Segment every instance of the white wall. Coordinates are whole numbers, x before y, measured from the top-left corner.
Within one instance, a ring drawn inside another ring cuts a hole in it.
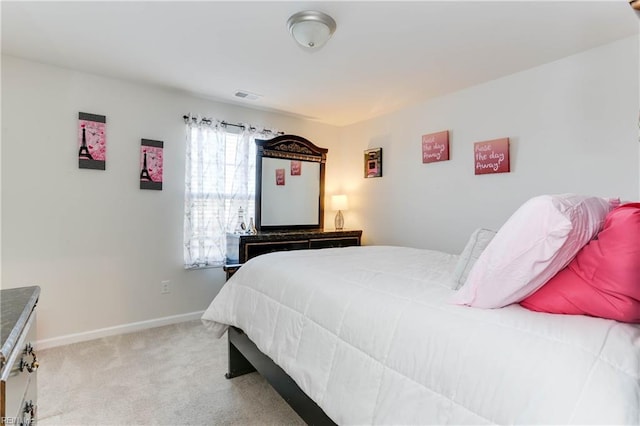
[[[474,228],[481,227],[498,228],[520,204],[530,197],[545,193],[572,192],[637,200],[639,195],[638,90],[638,38],[632,37],[545,65],[429,101],[401,111],[342,129],[340,150],[338,154],[340,173],[329,175],[328,191],[343,191],[350,196],[350,209],[345,215],[346,227],[364,229],[363,239],[369,244],[393,244],[460,252]],[[511,143],[511,173],[474,176],[473,142],[508,137]],[[421,135],[450,129],[450,161],[427,164],[421,164]],[[383,147],[383,178],[363,179],[363,149]]]
[[[2,241],[2,288],[36,284],[42,287],[38,333],[44,339],[203,310],[225,281],[221,269],[183,271],[182,258],[184,131],[181,115],[189,112],[272,127],[305,137],[328,149],[326,197],[339,192],[348,193],[350,209],[345,214],[345,228],[362,229],[365,244],[396,244],[459,252],[475,227],[498,228],[525,199],[541,193],[574,192],[637,199],[639,190],[638,97],[638,39],[630,38],[546,65],[407,108],[399,112],[344,128],[336,128],[282,115],[217,103],[162,89],[105,78],[2,56]],[[107,171],[78,170],[77,164],[76,125],[78,111],[107,115]],[[511,138],[511,174],[474,176],[472,142],[502,137]],[[165,141],[164,191],[142,191],[137,188],[140,138]],[[421,134],[450,129],[451,161],[422,165],[421,161]],[[383,178],[363,179],[363,150],[383,146]],[[160,295],[160,281],[171,280],[172,293]],[[327,209],[324,222],[331,228],[335,212]]]
[[[190,112],[225,119],[231,122],[248,122],[304,136],[321,146],[329,148],[328,159],[332,158],[338,129],[287,116],[212,102],[167,90],[115,80],[3,56],[2,63],[2,289],[36,284],[42,287],[38,326],[39,340],[204,310],[224,282],[222,269],[187,271],[182,269],[184,157],[184,126],[181,115]],[[76,139],[78,112],[101,114],[107,116],[107,171],[78,169]],[[160,191],[139,190],[138,167],[141,137],[164,141],[164,189]],[[161,280],[171,280],[171,294],[160,295]]]

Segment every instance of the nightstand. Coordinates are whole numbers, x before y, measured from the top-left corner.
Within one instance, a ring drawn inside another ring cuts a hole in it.
[[[238,263],[226,263],[223,267],[224,272],[225,270],[226,276],[226,280],[229,280],[242,265]]]

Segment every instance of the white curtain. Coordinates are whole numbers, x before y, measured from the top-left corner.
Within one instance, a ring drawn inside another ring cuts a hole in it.
[[[226,252],[226,232],[233,232],[237,224],[239,208],[243,209],[246,223],[255,216],[255,138],[267,139],[272,136],[257,131],[249,125],[230,127],[219,121],[186,116],[185,216],[184,221],[184,256],[185,268],[220,266],[224,263]]]

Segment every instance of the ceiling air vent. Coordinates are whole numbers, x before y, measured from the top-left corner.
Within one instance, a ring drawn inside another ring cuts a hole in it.
[[[260,95],[249,92],[240,90],[238,90],[234,95],[239,98],[240,98],[248,100],[256,100],[258,99],[262,96]]]

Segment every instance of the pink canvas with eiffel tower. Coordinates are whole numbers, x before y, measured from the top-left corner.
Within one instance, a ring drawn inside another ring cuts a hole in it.
[[[106,116],[80,112],[78,124],[78,150],[79,168],[93,169],[102,170],[106,170]]]
[[[146,139],[141,139],[140,166],[140,189],[162,190],[163,176],[163,143],[164,142]]]

